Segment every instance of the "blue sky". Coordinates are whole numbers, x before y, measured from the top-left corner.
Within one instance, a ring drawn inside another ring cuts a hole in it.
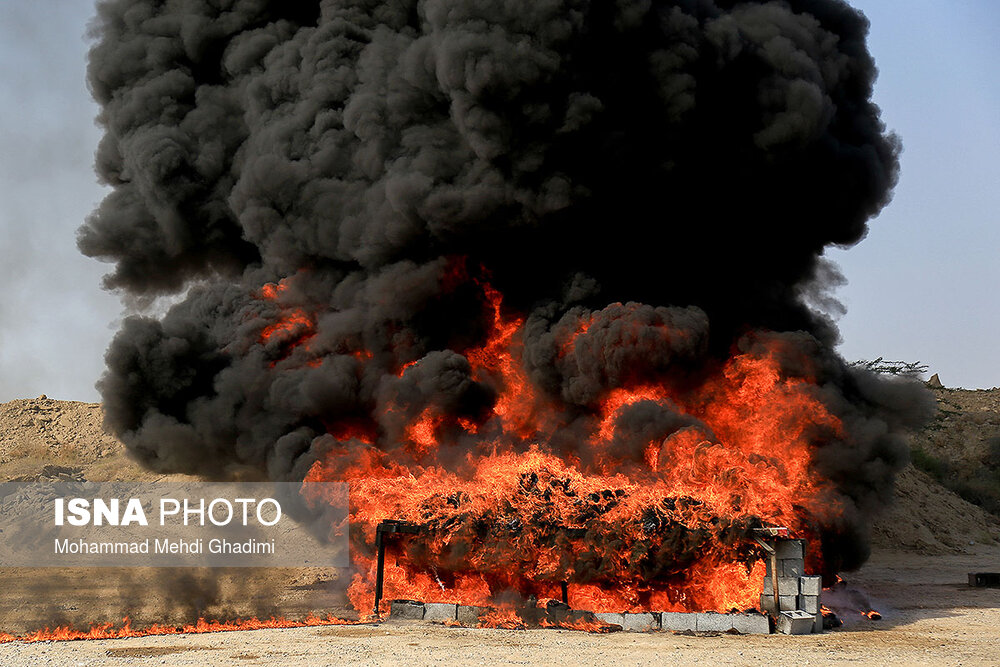
[[[880,71],[875,97],[887,125],[902,138],[901,176],[891,204],[872,222],[869,237],[848,251],[832,250],[828,256],[840,265],[849,282],[838,293],[848,312],[839,322],[843,341],[840,351],[848,359],[883,357],[926,362],[948,387],[987,388],[1000,385],[1000,294],[992,291],[1000,285],[1000,77],[995,69],[1000,60],[1000,5],[992,0],[963,0],[947,3],[924,0],[855,0],[852,4],[866,13],[872,25],[869,45]]]
[[[1000,324],[1000,299],[993,289],[1000,284],[1000,165],[1000,78],[994,71],[1000,60],[1000,5],[993,0],[959,0],[948,3],[925,0],[853,0],[873,22],[869,44],[881,72],[875,96],[887,125],[903,139],[902,174],[892,203],[871,225],[869,237],[850,250],[831,249],[827,255],[840,265],[849,282],[835,293],[849,311],[839,321],[843,339],[840,351],[848,359],[882,357],[927,363],[947,386],[990,387],[1000,384],[1000,348],[995,341]],[[9,0],[0,5],[0,243],[0,401],[46,394],[55,398],[98,401],[94,383],[103,369],[103,352],[116,327],[121,308],[117,298],[98,287],[107,267],[77,254],[74,232],[104,194],[92,170],[93,152],[101,133],[92,121],[97,111],[85,88],[86,24],[93,10],[90,2]]]

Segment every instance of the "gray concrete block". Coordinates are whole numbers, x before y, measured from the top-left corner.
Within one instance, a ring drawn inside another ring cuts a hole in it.
[[[704,632],[711,631],[724,632],[733,628],[733,621],[731,615],[712,612],[697,613],[697,632]]]
[[[779,597],[779,611],[789,611],[799,609],[799,596],[793,595],[783,595]],[[773,594],[762,594],[760,601],[760,609],[765,612],[775,614]]]
[[[633,632],[644,632],[660,629],[660,618],[659,613],[624,613],[622,616],[622,627],[624,631]]]
[[[817,634],[822,633],[824,629],[823,624],[823,617],[822,613],[816,613],[815,618],[813,632]]]
[[[804,567],[804,561],[801,559],[785,559],[778,561],[781,577],[790,578],[799,578],[803,576],[805,572]]]
[[[822,580],[820,576],[802,576],[800,579],[800,593],[803,595],[820,596],[822,589]]]
[[[423,603],[405,600],[393,600],[390,604],[390,619],[397,620],[422,620],[424,612],[424,607]]]
[[[777,622],[777,633],[793,635],[811,634],[815,621],[815,616],[802,611],[794,610],[796,611],[783,611],[779,616]]]
[[[798,595],[800,591],[799,587],[800,577],[778,577],[778,589],[779,595]],[[763,583],[762,594],[766,595],[773,594],[772,579],[765,577]]]
[[[730,615],[732,623],[732,628],[742,634],[770,634],[770,626],[768,616],[764,614],[753,613],[735,614]]]
[[[660,614],[661,620],[661,630],[684,631],[697,631],[697,619],[700,614],[692,613],[668,612],[663,612]]]
[[[816,596],[800,595],[798,598],[798,607],[796,608],[811,614],[815,614],[820,612],[819,601],[820,597]]]
[[[461,625],[471,627],[478,625],[480,617],[488,613],[489,608],[485,607],[474,606],[458,605],[456,613],[456,619]]]
[[[804,559],[805,551],[805,540],[781,540],[776,543],[776,555],[778,560],[789,559]]]
[[[447,620],[457,620],[457,609],[458,605],[453,603],[424,603],[424,611],[423,620],[428,621],[434,621],[443,622]]]
[[[623,626],[624,621],[622,613],[596,613],[595,617],[605,623]]]

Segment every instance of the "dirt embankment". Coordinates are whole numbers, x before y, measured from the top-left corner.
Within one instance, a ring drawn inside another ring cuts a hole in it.
[[[873,525],[873,544],[880,548],[912,550],[923,553],[963,553],[978,544],[996,544],[1000,531],[1000,521],[995,514],[982,509],[1000,510],[1000,389],[978,390],[934,388],[939,410],[936,417],[924,430],[912,437],[913,461],[897,479],[894,502]]]
[[[129,614],[137,627],[151,622],[182,623],[197,617],[226,618],[283,614],[294,618],[312,611],[346,614],[345,601],[332,572],[312,569],[211,571],[150,569],[75,571],[0,568],[0,630],[17,634],[46,625],[71,623],[81,628],[95,622],[119,623],[122,615]],[[39,398],[0,403],[0,481],[64,478],[112,481],[171,479],[142,469],[128,458],[121,443],[103,431],[100,405]],[[876,562],[914,560],[916,569],[921,563],[942,562],[991,549],[999,555],[996,538],[1000,533],[1000,520],[943,487],[934,477],[911,466],[900,475],[894,503],[872,527]],[[981,392],[941,389],[936,392],[943,409],[931,427],[914,438],[914,447],[953,459],[956,470],[985,455],[1000,423],[1000,390]],[[984,569],[1000,569],[1000,563],[984,564]]]
[[[116,438],[106,433],[103,427],[103,413],[100,405],[73,401],[58,401],[42,396],[34,399],[21,399],[0,404],[0,481],[46,477],[58,478],[58,475],[82,476],[97,481],[149,480],[159,477],[143,469],[127,457],[123,446]]]
[[[102,428],[102,408],[97,404],[55,400],[41,397],[0,403],[0,480],[49,478],[70,475],[96,481],[137,481],[157,479],[181,479],[177,476],[162,476],[143,469],[126,456],[123,445]],[[894,502],[873,525],[873,543],[876,548],[904,549],[927,553],[961,552],[976,544],[993,544],[1000,533],[1000,519],[963,499],[922,469],[909,465],[898,478]],[[923,462],[920,451],[944,463],[953,471],[977,471],[990,458],[994,441],[1000,442],[1000,390],[973,391],[950,389],[935,389],[940,408],[937,418],[913,440],[918,466]]]
[[[315,568],[240,568],[218,569],[196,568],[106,568],[80,569],[32,568],[0,568],[0,632],[18,634],[49,626],[68,625],[84,629],[95,623],[120,623],[127,614],[136,628],[156,623],[180,624],[205,619],[268,618],[273,615],[300,618],[311,612],[346,614],[346,600],[334,570]],[[138,481],[178,481],[192,478],[180,475],[162,475],[145,470],[129,458],[122,443],[104,431],[101,405],[52,399],[43,396],[0,404],[0,482],[45,480]]]

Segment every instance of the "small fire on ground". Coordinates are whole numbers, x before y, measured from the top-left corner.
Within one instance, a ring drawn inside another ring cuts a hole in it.
[[[52,629],[48,628],[21,635],[0,633],[0,644],[18,641],[25,642],[112,639],[165,635],[196,634],[266,629],[291,628],[354,624],[355,622],[330,616],[322,617],[310,615],[304,619],[296,621],[281,617],[262,620],[255,618],[244,620],[219,621],[215,620],[209,621],[201,618],[195,623],[178,626],[154,624],[142,629],[132,629],[130,617],[124,617],[121,627],[110,623],[92,625],[89,630],[81,631],[68,626],[63,626]]]

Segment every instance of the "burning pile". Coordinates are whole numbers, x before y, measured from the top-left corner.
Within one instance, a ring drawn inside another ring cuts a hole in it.
[[[225,8],[127,1],[101,3],[89,78],[107,131],[98,154],[98,171],[113,190],[79,233],[82,252],[117,264],[105,282],[139,305],[173,294],[166,314],[129,317],[109,349],[102,389],[109,425],[151,469],[223,477],[350,481],[355,606],[366,611],[372,603],[375,525],[386,517],[418,523],[427,537],[400,544],[385,585],[394,597],[477,603],[558,596],[560,581],[573,582],[574,606],[595,611],[725,609],[756,606],[764,569],[745,537],[761,523],[779,523],[815,545],[809,565],[829,575],[866,559],[866,517],[887,498],[908,450],[899,433],[931,409],[919,389],[848,367],[832,350],[837,330],[808,304],[827,304],[838,273],[821,256],[826,245],[856,243],[896,180],[898,142],[886,133],[870,97],[875,70],[864,44],[866,19],[839,0],[614,3],[601,0],[550,2],[233,2]]]

